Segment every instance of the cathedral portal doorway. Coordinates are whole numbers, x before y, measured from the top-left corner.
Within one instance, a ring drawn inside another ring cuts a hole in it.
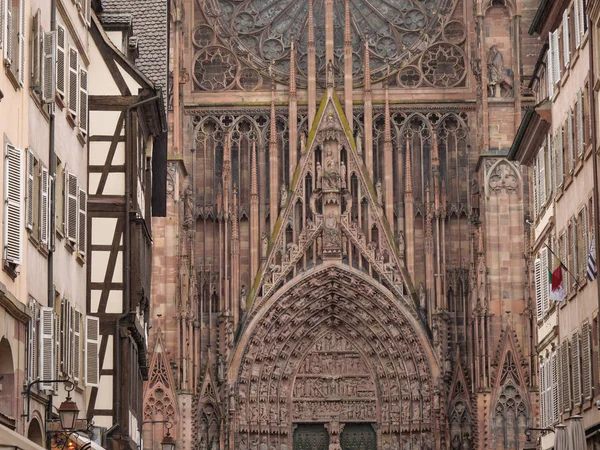
[[[293,450],[328,450],[329,446],[329,434],[324,425],[325,424],[299,424],[294,431],[293,438]]]
[[[375,430],[371,424],[357,423],[346,424],[343,428],[340,438],[340,446],[342,450],[377,450],[377,440]]]

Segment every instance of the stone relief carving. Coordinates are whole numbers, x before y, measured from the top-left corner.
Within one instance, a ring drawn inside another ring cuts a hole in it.
[[[512,70],[504,67],[504,59],[502,54],[496,45],[492,45],[488,53],[487,63],[488,75],[488,96],[497,98],[513,96],[514,74]]]
[[[488,183],[490,190],[490,192],[497,195],[503,192],[510,194],[518,194],[519,182],[519,178],[514,167],[507,161],[501,161],[493,168],[491,173],[488,176]]]

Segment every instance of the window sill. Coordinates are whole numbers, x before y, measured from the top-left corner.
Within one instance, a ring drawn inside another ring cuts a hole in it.
[[[569,77],[570,73],[569,66],[567,66],[563,68],[564,72],[564,73],[560,80],[560,83],[561,87],[565,85]]]
[[[67,112],[67,121],[71,127],[71,128],[75,129],[77,124],[76,118],[69,112]]]
[[[33,90],[30,90],[30,97],[33,99],[36,106],[42,115],[46,120],[48,123],[50,119],[50,115],[48,111],[45,107],[43,102],[41,101],[40,96],[38,93]]]
[[[8,274],[12,281],[16,281],[15,280],[19,274],[17,270],[18,266],[12,263],[8,262],[4,260],[3,263],[3,271]]]
[[[577,162],[574,169],[573,173],[572,178],[576,176],[582,169],[583,167],[583,160],[579,158],[579,154],[576,158],[576,160]]]
[[[77,134],[77,138],[81,146],[85,147],[86,141],[87,143],[87,138],[85,134],[79,131]]]
[[[61,110],[64,109],[65,104],[64,101],[63,95],[57,92],[55,96],[55,103]]]
[[[584,159],[587,160],[593,152],[593,147],[590,143],[584,153]]]
[[[572,58],[570,62],[570,70],[574,70],[574,67],[576,63],[579,58],[580,54],[581,44],[579,48],[577,48],[573,53],[572,51],[571,58]]]
[[[83,267],[85,264],[85,256],[81,253],[78,250],[76,253],[76,261],[77,261],[79,265]]]
[[[16,74],[12,71],[11,66],[12,68],[12,64],[7,64],[6,59],[5,62],[5,71],[8,79],[9,79],[13,86],[15,90],[19,90],[21,87]]]
[[[552,97],[552,101],[553,103],[556,102],[559,96],[561,91],[560,87],[560,83],[556,83],[554,86],[554,91]]]
[[[67,238],[65,246],[69,252],[69,253],[74,254],[75,252],[75,246],[73,242],[68,239]]]

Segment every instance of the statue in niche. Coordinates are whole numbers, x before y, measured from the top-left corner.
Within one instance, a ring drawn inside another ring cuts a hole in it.
[[[421,309],[425,309],[426,305],[426,294],[424,286],[425,285],[421,282],[419,286],[419,306]]]
[[[360,132],[360,130],[357,134],[356,139],[356,146],[358,155],[361,155],[362,157],[362,136]]]
[[[377,201],[380,206],[384,205],[383,204],[383,198],[381,181],[379,180],[378,180],[375,187],[376,191]]]
[[[345,161],[341,161],[340,166],[340,174],[341,184],[341,188],[344,189],[346,188],[346,166],[344,162]]]
[[[266,233],[264,231],[261,236],[261,242],[262,258],[266,258],[267,257],[268,245],[268,237]]]
[[[217,359],[217,379],[220,383],[221,382],[225,379],[224,374],[224,359],[223,357],[220,353]]]
[[[192,226],[194,218],[195,203],[194,198],[193,191],[191,185],[188,185],[184,194],[185,200],[184,225],[188,227],[188,228]]]
[[[398,234],[397,243],[400,258],[404,258],[405,249],[405,245],[404,234],[402,230],[400,230]]]
[[[300,145],[301,155],[305,153],[306,149],[306,140],[307,142],[306,134],[303,132],[301,135]]]
[[[258,440],[255,436],[251,442],[250,446],[250,450],[258,450]]]
[[[234,330],[233,325],[230,321],[226,326],[226,330],[227,348],[231,349],[233,348],[234,338]]]
[[[288,192],[287,187],[285,183],[284,182],[281,186],[280,191],[280,208],[284,208],[286,204],[288,196]]]
[[[321,189],[322,185],[322,168],[321,163],[317,161],[316,166],[316,171],[317,175],[316,186],[317,189]]]
[[[470,185],[471,207],[473,219],[479,217],[480,197],[479,187],[477,180],[473,178]]]
[[[246,311],[247,305],[247,297],[248,299],[247,290],[245,284],[242,284],[240,294],[240,309],[244,312]]]
[[[319,235],[317,238],[317,254],[318,256],[322,256],[322,237]]]
[[[199,450],[207,450],[207,446],[205,442],[203,437],[200,438],[199,446]]]
[[[261,439],[261,444],[260,442],[259,450],[268,450],[267,437],[265,436],[264,435]]]
[[[216,437],[213,437],[213,439],[211,445],[211,450],[219,450],[219,445]]]
[[[514,74],[511,69],[505,69],[504,64],[503,55],[495,44],[490,47],[487,60],[488,76],[488,95],[491,97],[501,98],[502,97],[508,97],[513,95]]]

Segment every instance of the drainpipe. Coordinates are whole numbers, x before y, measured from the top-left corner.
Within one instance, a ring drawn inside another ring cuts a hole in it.
[[[48,296],[47,303],[48,307],[54,307],[54,275],[53,258],[55,242],[55,220],[56,206],[55,201],[56,197],[54,185],[51,190],[51,195],[49,200],[50,204],[50,213],[49,222],[50,232],[48,238],[48,273],[47,284]],[[55,135],[55,115],[53,111],[54,105],[50,103],[49,138],[49,172],[55,181],[56,179]],[[56,0],[51,0],[51,31],[56,31]]]
[[[129,316],[131,308],[131,285],[130,281],[131,269],[130,217],[132,186],[132,180],[133,174],[131,169],[132,161],[131,116],[132,110],[146,104],[160,99],[161,95],[154,96],[140,101],[129,106],[125,111],[125,174],[126,178],[125,191],[125,214],[124,237],[124,288],[125,292],[124,301],[124,312],[118,316],[115,322],[114,349],[115,353],[115,370],[113,380],[114,389],[113,400],[115,415],[114,425],[110,428],[111,433],[120,425],[121,419],[121,385],[118,379],[120,375],[121,369],[120,322]]]
[[[593,31],[590,23],[589,14],[585,14],[588,24],[588,31],[590,35],[588,40],[590,64],[589,77],[590,81],[589,86],[589,100],[591,131],[592,150],[593,172],[593,193],[594,215],[594,223],[595,259],[598,266],[599,244],[600,232],[599,228],[600,222],[599,200],[598,171],[597,139],[596,126],[595,94],[594,83],[595,76],[594,71],[594,46]],[[600,280],[596,280],[597,286],[598,312],[600,315]]]

